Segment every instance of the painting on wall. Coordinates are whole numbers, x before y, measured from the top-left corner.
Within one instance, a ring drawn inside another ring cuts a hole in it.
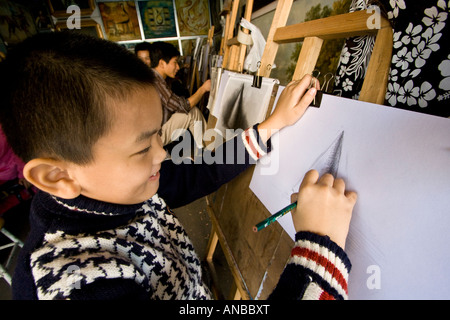
[[[120,1],[118,2],[99,2],[98,4],[104,25],[107,39],[113,41],[142,40],[139,25],[135,2],[133,1]]]
[[[96,21],[89,19],[84,19],[86,20],[81,20],[80,25],[81,29],[72,29],[73,32],[76,32],[92,36],[94,37],[103,38],[103,33],[101,27]],[[66,22],[60,22],[56,24],[55,29],[58,31],[63,31],[68,29]]]
[[[25,7],[12,1],[0,1],[0,34],[4,41],[8,46],[16,44],[37,33],[37,30],[31,12]]]
[[[210,27],[209,5],[207,0],[181,0],[175,2],[176,6],[180,36],[190,36],[207,35]]]
[[[91,14],[95,8],[94,0],[47,0],[50,11],[51,14],[56,17],[64,17],[72,14],[66,12],[68,7],[72,5],[76,5],[80,8],[80,12],[81,16],[87,16]]]
[[[145,38],[152,38],[173,37],[177,37],[173,3],[171,0],[166,0],[164,1],[139,1],[139,9],[141,17],[141,21],[143,26],[143,30]]]

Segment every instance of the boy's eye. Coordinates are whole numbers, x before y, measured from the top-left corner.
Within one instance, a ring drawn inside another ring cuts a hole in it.
[[[136,153],[138,155],[144,154],[148,152],[150,148],[150,146]]]

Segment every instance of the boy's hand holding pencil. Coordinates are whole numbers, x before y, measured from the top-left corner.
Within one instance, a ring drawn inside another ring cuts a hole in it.
[[[335,179],[332,175],[328,173],[319,178],[319,173],[315,170],[310,170],[305,176],[300,186],[299,192],[291,195],[291,204],[252,227],[255,232],[262,230],[286,214],[291,211],[294,225],[296,232],[305,231],[311,232],[323,236],[327,236],[344,250],[353,209],[357,199],[357,193],[345,191],[345,182],[341,179]]]
[[[315,169],[307,172],[300,186],[299,192],[291,196],[291,202],[297,201],[298,205],[292,212],[292,218],[296,232],[303,231],[307,231],[328,237],[343,249],[345,249],[345,244],[348,232],[353,209],[357,199],[357,193],[345,191],[345,182],[341,179],[336,179],[330,174],[325,174],[319,178],[319,174]]]

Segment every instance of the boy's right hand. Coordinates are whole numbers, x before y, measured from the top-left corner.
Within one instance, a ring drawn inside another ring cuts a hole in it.
[[[345,182],[341,179],[336,179],[330,174],[326,174],[319,178],[319,174],[315,169],[307,172],[300,186],[299,192],[291,196],[291,202],[298,201],[298,206],[292,211],[292,216],[296,232],[303,231],[307,231],[328,237],[344,249],[353,209],[357,199],[357,194],[354,192],[349,192],[345,191]]]
[[[306,110],[313,100],[317,92],[320,87],[319,82],[310,75],[306,75],[300,80],[290,82],[283,91],[280,96],[273,112],[266,120],[259,124],[258,129],[261,139],[265,142],[270,138],[272,134],[280,130],[285,127],[292,125],[298,121],[302,117]],[[315,86],[310,88],[311,84],[315,84]]]

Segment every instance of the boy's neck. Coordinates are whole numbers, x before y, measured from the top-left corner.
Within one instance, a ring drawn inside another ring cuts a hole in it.
[[[167,74],[163,71],[163,69],[158,66],[154,68],[153,69],[161,75],[163,79],[166,79],[167,78]]]

